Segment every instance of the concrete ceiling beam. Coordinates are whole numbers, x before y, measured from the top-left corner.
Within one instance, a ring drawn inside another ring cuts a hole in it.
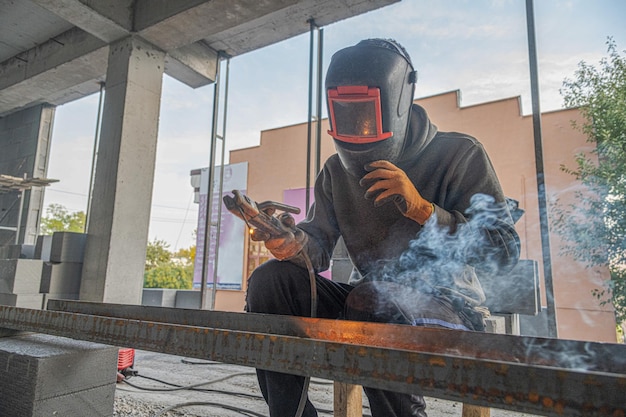
[[[218,61],[218,53],[203,42],[201,41],[190,45],[181,47],[168,53],[165,60],[165,72],[172,77],[185,84],[193,88],[197,88],[214,82],[216,77]]]
[[[81,90],[89,89],[85,83],[93,83],[93,93],[99,89],[97,80],[102,79],[108,56],[108,44],[78,28],[74,28],[40,45],[14,57],[0,64],[0,116],[15,110],[44,102],[57,105],[67,102]],[[81,86],[80,90],[74,91],[75,86]]]
[[[173,2],[165,0],[139,0],[136,5],[135,22],[135,30],[145,39],[167,51],[196,42],[209,36],[246,23],[257,20],[259,16],[265,16],[298,3],[297,0],[260,1],[256,0],[189,0]]]
[[[324,26],[360,14],[374,10],[399,1],[400,0],[378,0],[374,1],[356,0],[346,0],[342,1],[330,0],[305,0],[250,21],[242,23],[219,32],[206,36],[205,40],[214,50],[222,50],[233,56],[243,54],[265,46],[279,42],[285,39],[305,33],[310,30],[309,19],[314,19],[317,26]],[[291,23],[285,26],[286,21]]]
[[[314,18],[317,24],[322,26],[385,6],[400,0],[116,0],[25,0],[11,6],[0,3],[0,32],[7,42],[0,42],[0,54],[5,60],[0,63],[0,117],[22,108],[44,102],[59,105],[98,91],[100,81],[104,81],[110,43],[128,36],[138,36],[166,53],[165,73],[195,89],[215,81],[219,50],[233,57],[309,31],[309,19]],[[37,34],[21,23],[29,19],[41,30]]]
[[[129,35],[132,30],[133,11],[131,0],[117,0],[104,2],[72,0],[30,0],[65,20],[75,26],[108,43],[121,39]]]

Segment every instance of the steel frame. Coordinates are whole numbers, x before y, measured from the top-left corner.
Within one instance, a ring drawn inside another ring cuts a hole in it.
[[[46,311],[4,306],[0,306],[0,327],[21,331],[38,332],[120,346],[316,377],[407,393],[419,391],[425,395],[472,404],[549,416],[601,416],[622,417],[626,415],[626,345],[585,342],[359,322],[140,306],[51,300]]]

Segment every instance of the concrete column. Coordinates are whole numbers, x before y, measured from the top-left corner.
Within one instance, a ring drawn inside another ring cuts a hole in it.
[[[0,174],[8,175],[21,178],[25,175],[29,178],[45,178],[47,173],[51,133],[55,112],[55,107],[47,105],[38,105],[0,118]],[[7,244],[12,244],[16,242],[15,231],[10,229],[20,224],[18,243],[34,244],[36,240],[39,222],[43,206],[43,187],[35,187],[23,193],[24,201],[22,206],[20,200],[22,196],[21,192],[17,191],[0,194],[0,245]]]
[[[153,185],[161,93],[165,54],[146,42],[132,36],[110,45],[106,84],[106,90],[91,209],[81,284],[80,299],[89,301],[140,304],[143,284],[143,278]]]

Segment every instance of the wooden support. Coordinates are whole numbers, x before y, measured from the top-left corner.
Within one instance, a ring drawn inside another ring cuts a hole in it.
[[[490,408],[478,406],[467,404],[463,404],[462,417],[490,417]]]
[[[468,404],[463,404],[462,413],[462,417],[490,417],[490,408],[484,407]],[[505,319],[504,317],[491,316],[486,321],[486,327],[485,331],[489,333],[497,333],[502,334],[506,332]]]
[[[354,385],[335,381],[333,389],[334,393],[334,417],[362,417],[362,387],[359,385]]]

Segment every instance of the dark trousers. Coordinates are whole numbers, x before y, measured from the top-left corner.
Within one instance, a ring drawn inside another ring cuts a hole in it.
[[[317,303],[317,317],[332,319],[343,318],[349,320],[409,324],[420,318],[426,318],[458,325],[464,324],[449,303],[395,284],[386,282],[360,284],[356,287],[331,281],[318,275],[316,281],[318,298]],[[310,283],[307,270],[291,263],[272,260],[262,265],[254,271],[249,280],[246,301],[246,311],[250,312],[310,317],[311,302]],[[289,417],[295,415],[304,383],[304,377],[262,370],[257,370],[258,381],[263,395],[268,405],[271,417]],[[412,416],[425,417],[425,403],[422,396],[397,393],[364,387],[365,392],[369,401],[373,417],[401,417]],[[308,399],[303,415],[305,417],[315,417],[318,413]]]

